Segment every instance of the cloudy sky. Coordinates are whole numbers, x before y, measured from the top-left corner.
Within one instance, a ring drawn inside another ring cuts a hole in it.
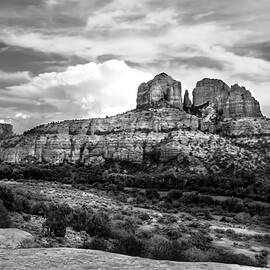
[[[197,81],[205,77],[220,78],[230,85],[236,83],[246,86],[261,103],[262,110],[265,115],[270,116],[270,0],[228,0],[224,1],[212,0],[62,0],[0,0],[0,122],[12,123],[16,132],[21,132],[38,124],[58,120],[112,115],[135,107],[137,86],[142,82],[150,79],[157,73],[164,71],[183,83],[184,88],[192,90]]]

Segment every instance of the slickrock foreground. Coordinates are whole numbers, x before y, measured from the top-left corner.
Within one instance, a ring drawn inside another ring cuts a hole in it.
[[[113,269],[118,270],[143,270],[141,269],[178,270],[238,270],[267,269],[265,268],[258,268],[235,265],[229,265],[213,263],[193,263],[165,261],[159,261],[141,258],[133,257],[93,250],[70,249],[64,248],[53,248],[49,249],[30,249],[6,250],[0,250],[0,270],[25,270],[29,269],[42,270],[51,270],[62,269],[69,270],[96,269],[109,270]]]

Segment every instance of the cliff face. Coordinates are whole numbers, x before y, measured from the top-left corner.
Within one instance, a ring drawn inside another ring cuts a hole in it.
[[[52,163],[62,163],[63,161],[76,162],[81,162],[85,164],[96,163],[102,163],[106,160],[127,160],[132,162],[141,163],[146,153],[150,151],[151,147],[170,135],[171,130],[186,129],[197,130],[199,125],[198,118],[176,108],[170,107],[162,107],[160,108],[151,108],[144,110],[137,110],[129,112],[109,118],[72,121],[67,121],[40,126],[20,136],[4,141],[0,145],[0,159],[12,162],[19,162],[31,156],[35,157],[38,161],[42,161]]]
[[[193,103],[194,107],[198,107],[207,104],[213,104],[218,112],[224,119],[231,118],[241,118],[248,117],[259,118],[263,116],[260,110],[260,106],[258,102],[245,87],[241,87],[236,84],[230,87],[222,81],[214,79],[204,79],[196,83],[196,87],[193,91]]]
[[[139,86],[137,98],[137,108],[140,108],[144,106],[151,105],[164,99],[169,104],[178,108],[183,108],[182,101],[182,93],[181,82],[175,80],[171,77],[164,73],[162,73],[154,77],[154,79],[146,83],[143,83]]]
[[[257,118],[262,117],[262,113],[261,112],[259,103],[251,94],[245,87],[241,87],[237,84],[236,84],[231,87],[231,88],[226,102],[223,108],[223,112],[224,118],[234,118],[253,117]]]
[[[7,138],[13,135],[13,128],[11,124],[1,124],[0,122],[0,140],[3,139]]]
[[[228,85],[223,82],[223,81],[215,79],[210,79],[206,78],[202,80],[198,82],[197,81],[196,87],[193,91],[193,106],[196,107],[201,106],[207,103],[214,103],[218,111],[222,111],[225,103],[228,97],[230,89]]]
[[[183,105],[181,97],[181,84],[162,72],[151,81],[139,86],[137,100],[137,109],[111,117],[80,120],[66,121],[39,126],[19,136],[0,141],[0,160],[11,162],[36,161],[57,164],[67,161],[73,163],[79,162],[83,164],[102,164],[109,160],[142,163],[146,162],[164,164],[175,166],[180,170],[203,174],[219,169],[218,161],[220,157],[221,168],[226,163],[225,169],[231,166],[239,169],[254,170],[264,166],[264,156],[257,152],[250,151],[240,147],[229,137],[264,135],[270,136],[270,122],[261,115],[258,103],[245,88],[236,85],[231,88],[219,80],[204,79],[198,83],[193,93],[194,104],[192,105],[186,90]],[[224,117],[228,119],[235,116],[235,120],[224,121]],[[194,113],[198,110],[197,116],[190,113]],[[219,116],[222,112],[223,119]]]

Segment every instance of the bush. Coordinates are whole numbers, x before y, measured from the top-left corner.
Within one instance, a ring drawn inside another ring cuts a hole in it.
[[[49,210],[47,205],[43,202],[34,202],[31,207],[30,209],[30,213],[34,215],[37,215],[46,216]]]
[[[50,235],[54,234],[54,236],[59,237],[64,237],[66,233],[66,228],[68,224],[67,216],[70,211],[69,207],[68,207],[64,205],[60,206],[56,205],[51,205],[47,215],[47,218],[43,225],[47,230],[48,234]]]
[[[150,241],[150,253],[152,258],[162,260],[169,260],[172,258],[173,254],[173,247],[171,241],[164,237],[156,235],[157,236],[152,237]]]
[[[183,195],[182,191],[178,190],[172,190],[168,192],[166,197],[167,197],[168,200],[176,200],[180,199]]]
[[[13,211],[14,209],[14,195],[11,189],[7,187],[3,186],[0,186],[0,198],[2,199],[5,206],[9,211]]]
[[[159,199],[160,197],[160,195],[156,189],[147,189],[145,193],[145,194],[147,198],[147,199],[151,200],[155,199]]]
[[[2,200],[0,200],[0,228],[10,228],[11,224],[11,223],[8,212]]]
[[[110,226],[110,221],[107,215],[101,212],[91,215],[87,221],[86,227],[85,229],[87,233],[91,236],[95,236],[102,237],[106,238],[110,236],[111,231]]]
[[[108,243],[104,238],[100,238],[96,237],[94,238],[90,241],[85,241],[83,244],[82,248],[87,249],[99,250],[106,251],[108,250]]]
[[[93,212],[90,211],[86,209],[81,208],[77,208],[72,211],[70,219],[70,226],[76,231],[81,231],[86,230],[87,224],[88,221],[93,213]]]
[[[191,246],[195,247],[199,249],[204,250],[204,251],[209,249],[211,244],[212,238],[206,233],[202,231],[200,231],[192,235],[189,241]]]
[[[115,244],[114,250],[113,250],[114,252],[128,255],[133,256],[140,256],[142,255],[144,250],[144,246],[141,240],[139,240],[136,236],[132,235],[128,235],[117,240]]]

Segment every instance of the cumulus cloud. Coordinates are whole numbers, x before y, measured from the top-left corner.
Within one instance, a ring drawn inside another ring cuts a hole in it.
[[[16,103],[9,105],[15,107],[15,111],[24,108],[24,110],[16,113],[14,118],[25,120],[31,118],[35,119],[40,118],[40,121],[44,121],[43,115],[46,115],[45,121],[60,120],[77,118],[100,117],[116,114],[135,107],[137,88],[139,84],[152,78],[150,73],[129,67],[125,62],[117,60],[111,60],[100,64],[92,62],[82,65],[71,66],[62,72],[58,72],[44,73],[34,77],[27,83],[9,87],[6,88],[8,92],[7,99],[15,100],[19,98],[21,106]],[[38,110],[43,104],[47,104],[57,109],[54,112]],[[33,111],[33,105],[37,110]],[[25,127],[20,127],[19,130],[23,129]]]
[[[135,106],[136,92],[138,84],[151,78],[151,74],[166,72],[182,82],[185,87],[192,91],[196,82],[205,77],[219,78],[230,84],[238,83],[247,86],[261,103],[264,113],[270,115],[268,94],[270,65],[269,54],[269,42],[270,28],[265,26],[270,24],[269,14],[270,0],[261,0],[260,5],[252,0],[226,1],[207,0],[207,5],[205,1],[191,0],[146,0],[134,1],[112,0],[56,0],[13,0],[0,2],[0,70],[5,73],[0,80],[0,119],[8,120],[11,115],[15,124],[25,128],[37,123],[68,118],[79,118],[93,116],[103,116],[121,112]],[[15,118],[16,113],[30,115],[27,119]]]
[[[15,116],[15,118],[20,119],[21,118],[22,119],[26,119],[30,118],[30,116],[26,114],[22,113],[17,113]]]

